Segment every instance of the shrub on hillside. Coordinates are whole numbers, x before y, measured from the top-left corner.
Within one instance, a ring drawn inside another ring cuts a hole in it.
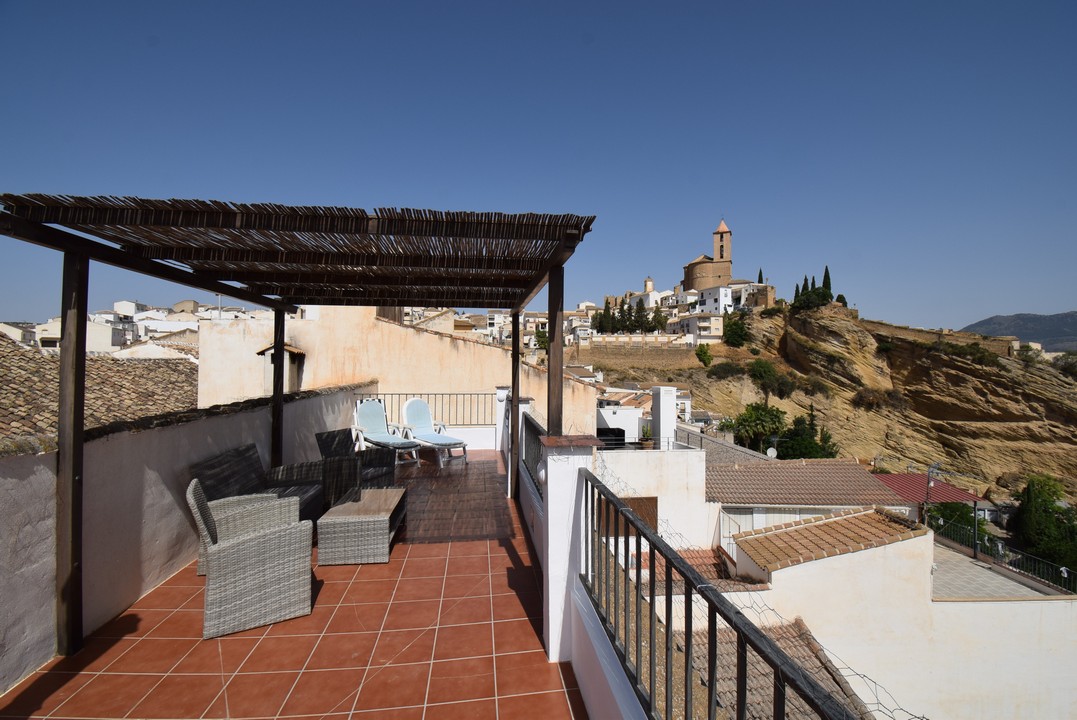
[[[1066,352],[1061,355],[1054,357],[1051,362],[1052,366],[1061,373],[1073,379],[1077,380],[1077,352]]]
[[[821,395],[823,397],[830,397],[830,389],[826,382],[822,380],[819,376],[813,374],[798,379],[796,387],[806,395],[811,396]]]
[[[977,343],[972,343],[967,345],[949,342],[939,341],[930,346],[930,350],[952,356],[961,357],[979,365],[998,368],[1002,368],[998,355]]]
[[[772,317],[783,314],[783,309],[777,306],[773,306],[764,309],[760,312],[761,317],[767,318]]]
[[[709,367],[713,359],[713,357],[708,344],[699,344],[695,351],[695,356],[704,367]]]
[[[889,408],[900,411],[907,408],[907,402],[902,394],[896,390],[887,391],[870,388],[860,388],[851,399],[851,404],[858,408],[871,411]]]
[[[724,361],[711,366],[707,371],[707,376],[712,379],[721,380],[739,376],[746,374],[746,369],[738,363],[731,361]]]

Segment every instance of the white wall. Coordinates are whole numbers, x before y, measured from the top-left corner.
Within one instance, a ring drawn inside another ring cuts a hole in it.
[[[658,497],[658,516],[660,527],[666,523],[675,528],[679,538],[664,538],[675,547],[709,548],[713,546],[715,507],[705,501],[705,452],[698,450],[606,450],[598,452],[594,474],[614,492],[621,496]]]
[[[638,407],[629,407],[611,405],[597,409],[596,421],[598,428],[618,428],[624,430],[626,442],[634,442],[639,439],[640,425],[642,414],[642,409]]]
[[[0,694],[46,662],[55,652],[55,453],[0,458],[0,540]]]
[[[750,596],[755,595],[788,620],[801,616],[820,643],[843,663],[882,685],[906,711],[931,717],[1007,718],[1022,717],[1070,717],[1077,702],[1077,687],[1071,678],[1077,659],[1077,600],[1071,596],[1026,600],[970,601],[933,601],[931,597],[932,538],[931,534],[872,549],[809,562],[772,572],[770,592],[727,596],[752,615]],[[864,700],[870,701],[874,692],[852,680]]]
[[[83,527],[84,630],[88,635],[194,559],[197,552],[197,536],[184,498],[191,464],[252,441],[259,446],[264,466],[268,466],[270,409],[266,406],[246,411],[214,416],[183,424],[135,432],[117,432],[85,444]],[[55,651],[55,452],[43,455],[0,458],[0,498],[4,512],[0,514],[0,628],[0,690],[5,690],[51,657]],[[354,394],[349,390],[296,400],[285,405],[284,463],[290,463],[319,458],[314,432],[350,426]]]

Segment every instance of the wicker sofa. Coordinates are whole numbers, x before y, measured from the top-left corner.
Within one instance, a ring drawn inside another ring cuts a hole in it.
[[[273,468],[267,472],[263,467],[257,448],[254,444],[248,444],[225,452],[191,466],[190,471],[191,478],[199,481],[207,500],[212,501],[230,497],[257,494],[269,494],[279,497],[296,497],[299,503],[299,520],[316,520],[326,508],[324,487],[326,468],[322,461],[308,462]]]
[[[199,480],[192,480],[185,495],[195,521],[205,556],[204,564],[200,553],[200,567],[204,566],[206,578],[203,638],[208,639],[308,614],[311,610],[311,577],[312,525],[310,521],[298,521],[299,501],[297,497],[277,498],[271,495],[247,495],[208,501]]]

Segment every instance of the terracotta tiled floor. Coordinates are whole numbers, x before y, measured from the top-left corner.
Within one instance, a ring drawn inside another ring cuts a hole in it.
[[[388,564],[356,566],[318,566],[314,557],[314,605],[308,616],[212,640],[201,641],[203,578],[196,576],[193,563],[94,634],[78,655],[55,659],[0,698],[0,717],[111,718],[273,718],[528,719],[585,718],[586,712],[570,665],[548,664],[541,643],[542,594],[515,506],[501,498],[492,523],[477,521],[475,481],[485,485],[504,476],[493,453],[474,453],[470,464],[454,461],[441,470],[425,465],[409,474],[416,483],[423,470],[435,474],[435,491],[450,499],[453,480],[470,487],[468,507],[449,514],[442,502],[439,518],[420,523],[425,538],[439,532],[448,537],[440,542],[395,544]],[[452,539],[452,527],[465,530],[464,540]],[[439,531],[436,522],[452,522]]]

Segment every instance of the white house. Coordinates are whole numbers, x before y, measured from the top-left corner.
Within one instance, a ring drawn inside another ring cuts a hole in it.
[[[708,466],[706,476],[706,500],[720,505],[717,539],[720,545],[736,558],[733,536],[741,533],[857,507],[881,505],[904,515],[909,511],[904,500],[854,460],[814,459],[753,463],[714,464]]]
[[[698,299],[698,311],[702,313],[710,313],[723,315],[732,311],[734,304],[731,288],[724,286],[719,286],[705,289],[700,291]]]

